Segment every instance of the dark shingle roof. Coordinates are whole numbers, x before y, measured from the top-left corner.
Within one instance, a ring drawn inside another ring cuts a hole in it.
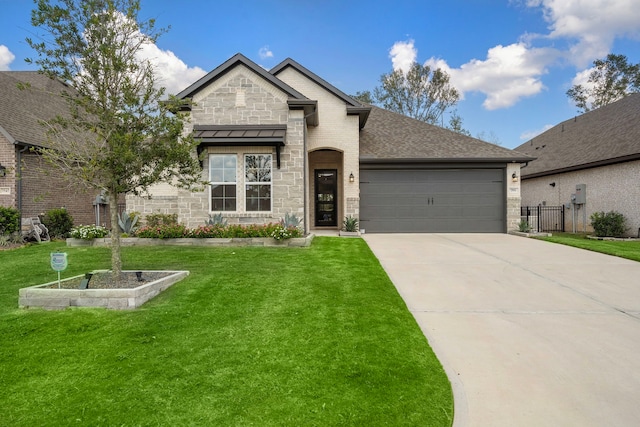
[[[40,124],[38,120],[49,120],[62,113],[68,111],[68,107],[62,98],[53,94],[68,88],[62,83],[37,72],[27,71],[2,71],[0,75],[0,132],[9,137],[10,142],[36,146],[46,145],[47,138],[44,127]],[[32,87],[22,90],[18,89],[18,83],[28,83]]]
[[[618,101],[563,122],[516,148],[521,152],[538,158],[521,171],[523,177],[531,177],[616,163],[640,158],[640,94],[632,94]]]
[[[376,107],[372,107],[366,126],[360,132],[360,162],[402,161],[464,162],[525,162],[533,159],[529,156],[474,138],[470,137],[399,114]]]

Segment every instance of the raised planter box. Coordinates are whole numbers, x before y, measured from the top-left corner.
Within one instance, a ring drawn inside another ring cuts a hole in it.
[[[305,247],[310,245],[315,235],[311,234],[302,238],[295,238],[279,241],[272,238],[174,238],[166,239],[144,238],[121,238],[121,246],[159,246],[163,245],[180,246],[203,246],[207,247],[226,246],[232,247],[243,246],[298,247]],[[111,245],[111,238],[99,238],[88,240],[69,238],[66,241],[67,246],[75,247],[78,246],[88,246],[105,247]]]
[[[353,232],[340,230],[339,232],[339,236],[346,237],[360,237],[360,232],[358,231]]]
[[[39,307],[52,310],[61,310],[70,307],[100,307],[119,310],[134,309],[140,306],[172,285],[188,276],[190,271],[161,271],[170,274],[160,279],[147,283],[135,288],[103,289],[69,289],[47,288],[52,285],[58,285],[58,280],[44,284],[19,289],[19,308]],[[84,274],[61,280],[63,282],[84,277]]]

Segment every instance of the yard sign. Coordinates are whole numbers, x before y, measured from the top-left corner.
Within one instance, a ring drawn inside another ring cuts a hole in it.
[[[53,270],[58,272],[58,286],[60,289],[60,272],[65,270],[68,266],[67,257],[67,253],[55,252],[50,254],[51,258],[50,260],[50,264]]]

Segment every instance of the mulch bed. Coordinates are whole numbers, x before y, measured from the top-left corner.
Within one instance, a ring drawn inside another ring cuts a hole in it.
[[[170,275],[173,272],[148,272],[144,271],[141,276],[142,280],[138,280],[136,272],[122,272],[118,281],[114,281],[111,272],[101,272],[93,274],[89,282],[87,289],[115,289],[136,288]],[[84,277],[79,277],[75,279],[61,282],[61,289],[78,289]],[[46,287],[51,289],[58,288],[57,281],[56,283]]]

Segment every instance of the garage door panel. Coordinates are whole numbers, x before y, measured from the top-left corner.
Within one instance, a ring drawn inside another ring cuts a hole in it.
[[[504,169],[457,169],[455,170],[361,170],[361,196],[360,209],[361,227],[370,232],[504,232],[506,213],[504,187]]]

